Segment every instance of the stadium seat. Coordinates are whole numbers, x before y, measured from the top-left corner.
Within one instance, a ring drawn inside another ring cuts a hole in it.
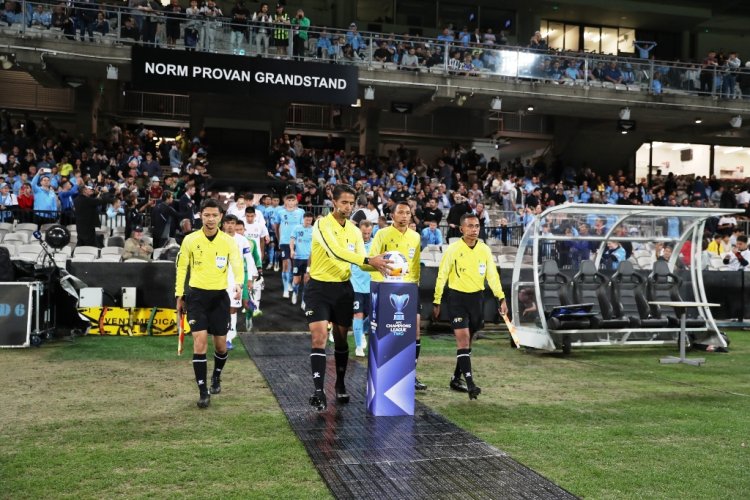
[[[76,246],[74,250],[73,256],[76,257],[93,256],[93,258],[98,257],[99,253],[99,248],[91,246]]]
[[[610,280],[610,284],[612,291],[612,302],[613,306],[612,317],[616,319],[627,319],[631,327],[663,328],[668,326],[668,319],[652,318],[650,312],[645,290],[645,279],[640,275],[635,273],[633,266],[629,261],[620,262],[617,270]]]
[[[72,256],[72,247],[68,246],[66,246],[61,249],[57,250],[54,251],[55,254],[62,254],[69,258],[70,257]]]
[[[123,247],[117,246],[111,246],[100,249],[100,254],[102,257],[107,256],[121,256],[123,252]]]
[[[121,236],[113,236],[107,239],[107,247],[120,247],[120,248],[124,247],[124,238]]]
[[[13,232],[14,228],[14,227],[13,223],[9,222],[0,222],[0,230],[8,232]]]
[[[10,233],[6,234],[3,240],[3,243],[24,244],[28,243],[28,233],[24,232],[18,233]]]
[[[648,275],[647,292],[647,297],[649,301],[672,301],[683,302],[679,292],[679,288],[682,281],[680,277],[670,272],[667,261],[659,260],[654,263],[652,274]],[[670,327],[679,327],[681,311],[674,307],[675,315],[666,315],[662,307],[654,304],[650,304],[650,314],[656,318],[667,318]],[[698,317],[697,312],[692,307],[686,317],[686,327],[691,328],[700,328],[705,327],[706,323],[702,317]]]
[[[609,279],[603,274],[597,271],[593,261],[585,260],[581,262],[579,272],[572,278],[573,294],[573,300],[579,303],[592,303],[596,305],[591,311],[598,314],[590,319],[592,328],[627,328],[631,322],[626,318],[614,318],[612,314],[611,298],[609,291]]]
[[[38,225],[33,223],[20,223],[16,225],[16,231],[22,231],[20,230],[33,232],[38,230]]]
[[[13,244],[2,243],[0,246],[6,248],[9,252],[12,259],[16,254],[17,256],[16,246],[17,245]]]
[[[2,242],[5,236],[8,232],[8,231],[0,229],[0,242]]]
[[[543,310],[550,330],[584,329],[590,327],[590,322],[588,318],[576,319],[563,319],[552,316],[554,308],[560,306],[573,305],[570,297],[571,289],[571,284],[570,280],[567,276],[560,272],[557,264],[553,259],[543,262],[539,276],[539,286],[541,294],[542,304],[541,310]]]

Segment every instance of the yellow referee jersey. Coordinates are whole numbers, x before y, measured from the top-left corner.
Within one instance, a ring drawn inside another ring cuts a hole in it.
[[[462,239],[449,245],[442,257],[435,286],[434,304],[440,304],[444,287],[447,279],[449,289],[467,293],[482,291],[485,289],[485,279],[496,298],[501,299],[505,297],[501,284],[500,279],[490,248],[483,241],[478,241],[472,250]]]
[[[191,288],[210,290],[225,290],[227,286],[229,265],[231,267],[235,283],[242,286],[244,277],[243,262],[235,239],[220,230],[211,241],[204,233],[202,229],[186,235],[181,246],[176,262],[177,271],[176,275],[175,296],[184,296],[184,286],[188,268],[190,268],[190,275],[189,284]]]
[[[313,228],[310,273],[310,277],[318,281],[329,282],[344,282],[349,280],[351,275],[351,264],[362,266],[366,255],[362,236],[360,231],[351,221],[346,220],[343,226],[335,219],[333,215],[329,214],[315,222]]]
[[[406,257],[409,263],[409,271],[405,277],[405,282],[419,283],[420,277],[421,241],[420,235],[415,231],[408,228],[403,234],[395,226],[389,226],[377,231],[370,249],[370,256],[375,256],[390,251],[398,251]],[[385,277],[379,272],[371,272],[371,279],[378,282],[383,281]]]

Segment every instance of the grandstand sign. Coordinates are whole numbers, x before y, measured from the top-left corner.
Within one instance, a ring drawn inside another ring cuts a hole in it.
[[[333,104],[352,104],[357,101],[358,89],[358,70],[354,66],[326,64],[207,53],[170,50],[133,46],[132,51],[132,83],[134,89],[147,91],[196,92],[243,94],[266,99],[274,99],[284,102],[303,102]]]

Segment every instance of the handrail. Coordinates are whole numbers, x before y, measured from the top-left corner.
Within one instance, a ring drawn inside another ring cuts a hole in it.
[[[249,22],[242,24],[232,23],[228,12],[209,19],[203,14],[190,15],[160,11],[145,12],[134,8],[106,5],[90,8],[84,4],[38,11],[38,3],[19,0],[20,12],[14,16],[0,15],[1,31],[25,38],[50,36],[62,39],[82,39],[114,45],[131,45],[137,43],[153,46],[256,56],[271,56],[266,38],[278,33],[286,54],[274,54],[279,57],[347,64],[378,68],[517,80],[532,80],[544,83],[591,87],[624,91],[644,91],[653,95],[664,93],[731,98],[737,97],[736,76],[750,71],[740,68],[730,70],[713,66],[703,72],[697,63],[681,63],[588,53],[557,53],[516,46],[447,42],[433,38],[311,26],[301,31],[291,24]],[[403,50],[415,48],[416,64]],[[618,67],[607,74],[605,66],[614,61]],[[135,31],[123,24],[131,17]],[[379,52],[382,43],[386,43],[387,53]],[[295,38],[304,38],[303,42],[295,44]]]

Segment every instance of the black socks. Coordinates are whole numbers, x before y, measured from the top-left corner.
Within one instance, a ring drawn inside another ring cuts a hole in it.
[[[213,376],[220,378],[223,368],[228,358],[228,351],[221,354],[215,351],[214,358],[214,369]]]
[[[467,386],[470,388],[474,386],[471,365],[471,349],[457,349],[457,368],[463,375],[466,381]]]
[[[193,354],[193,361],[192,361],[197,385],[201,394],[207,393],[208,391],[206,383],[207,371],[207,358],[206,354]]]
[[[316,391],[323,391],[324,387],[326,364],[326,356],[325,349],[317,349],[313,348],[310,355],[311,367],[313,379]]]

